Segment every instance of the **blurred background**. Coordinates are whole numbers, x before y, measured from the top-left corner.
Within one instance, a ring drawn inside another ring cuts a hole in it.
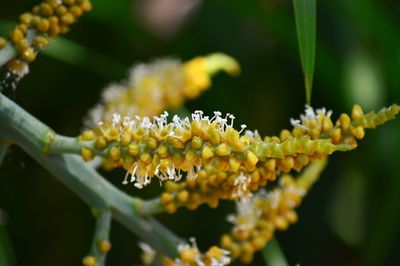
[[[191,111],[199,109],[209,113],[215,110],[236,114],[236,126],[245,123],[251,129],[258,129],[261,135],[277,134],[279,130],[290,126],[289,118],[298,116],[304,109],[305,96],[301,66],[297,43],[292,2],[287,0],[223,0],[213,1],[191,0],[92,0],[93,11],[81,19],[66,36],[53,42],[30,67],[30,74],[22,79],[15,90],[11,89],[7,92],[16,102],[61,134],[74,136],[80,133],[83,116],[98,101],[102,88],[111,82],[123,80],[132,64],[170,55],[185,60],[219,50],[231,55],[241,63],[243,73],[237,79],[222,74],[213,79],[213,87],[196,100],[187,102],[186,108]],[[400,161],[400,123],[398,119],[368,133],[356,151],[333,155],[326,170],[299,208],[299,222],[277,236],[290,265],[394,265],[399,262],[400,236],[400,179],[397,166]],[[359,103],[367,112],[400,101],[400,2],[393,0],[380,1],[376,0],[319,0],[318,4],[316,65],[312,102],[314,107],[326,107],[334,111],[334,119],[342,112],[349,112],[353,103]],[[0,168],[0,241],[13,252],[18,265],[51,266],[78,265],[90,247],[94,222],[88,207],[74,194],[57,181],[17,147],[12,147]],[[204,206],[194,213],[181,208],[176,215],[158,215],[159,220],[183,237],[195,236],[202,250],[219,241],[219,236],[230,228],[224,217],[233,210],[233,203],[224,203],[216,211]],[[137,238],[115,222],[111,234],[113,248],[108,257],[108,265],[139,265]],[[20,14],[40,1],[19,0],[0,0],[0,35],[7,35]],[[150,188],[142,191],[121,186],[123,171],[105,173],[111,182],[133,195],[150,198],[160,191],[155,181]],[[264,265],[261,256],[257,255],[252,265]]]

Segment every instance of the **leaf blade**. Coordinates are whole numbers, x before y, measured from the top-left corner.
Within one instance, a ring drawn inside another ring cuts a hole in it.
[[[316,34],[316,0],[293,0],[297,34],[301,61],[305,80],[306,98],[307,104],[311,104],[311,96],[314,72],[315,60]]]

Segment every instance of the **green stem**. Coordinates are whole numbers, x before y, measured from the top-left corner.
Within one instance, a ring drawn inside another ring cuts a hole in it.
[[[262,250],[262,255],[267,266],[287,266],[289,265],[281,249],[279,244],[275,238],[274,237]]]
[[[90,254],[96,258],[96,266],[104,266],[106,261],[106,255],[107,253],[102,252],[99,246],[104,241],[110,242],[109,241],[109,236],[111,225],[112,215],[111,211],[107,210],[100,213],[100,215],[96,218],[96,222],[94,235],[91,249]]]
[[[3,161],[7,151],[10,145],[10,143],[4,140],[0,139],[0,167]]]
[[[298,176],[296,180],[297,186],[303,188],[307,191],[311,189],[311,188],[318,179],[325,168],[327,164],[328,161],[326,157],[322,159],[314,161]]]
[[[55,133],[49,128],[6,97],[0,93],[0,135],[4,138],[11,140],[19,146],[60,181],[72,190],[90,206],[94,208],[111,210],[114,218],[152,246],[155,249],[167,255],[175,257],[176,253],[176,246],[181,240],[151,217],[139,217],[161,212],[164,210],[159,200],[146,201],[136,198],[131,197],[119,190],[107,181],[92,168],[87,166],[79,156],[70,154],[50,155],[44,153],[54,139]]]
[[[17,53],[13,46],[9,44],[4,47],[5,48],[0,49],[0,67],[7,63],[7,62],[13,58],[17,55]]]

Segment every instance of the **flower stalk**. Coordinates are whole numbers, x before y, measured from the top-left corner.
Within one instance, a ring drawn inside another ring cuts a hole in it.
[[[11,141],[19,146],[60,181],[73,191],[88,204],[91,208],[98,209],[109,209],[114,219],[118,221],[142,239],[144,239],[155,249],[170,256],[175,256],[177,243],[181,242],[178,237],[171,232],[150,216],[152,214],[161,212],[163,209],[159,200],[147,201],[131,197],[119,190],[107,181],[92,168],[87,166],[80,157],[72,154],[45,154],[57,134],[49,128],[6,97],[0,93],[0,138]]]

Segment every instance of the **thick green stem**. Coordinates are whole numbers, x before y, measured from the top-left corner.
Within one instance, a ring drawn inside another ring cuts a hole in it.
[[[18,145],[40,164],[56,177],[60,181],[72,190],[90,206],[99,209],[111,209],[114,218],[152,246],[155,249],[167,255],[175,257],[176,253],[176,245],[181,240],[151,217],[139,217],[160,212],[163,210],[159,200],[154,200],[146,202],[140,199],[131,197],[119,190],[107,181],[95,171],[92,167],[88,167],[79,156],[70,154],[50,155],[45,153],[56,135],[52,130],[32,116],[6,97],[0,94],[0,135],[4,138],[11,140]]]

